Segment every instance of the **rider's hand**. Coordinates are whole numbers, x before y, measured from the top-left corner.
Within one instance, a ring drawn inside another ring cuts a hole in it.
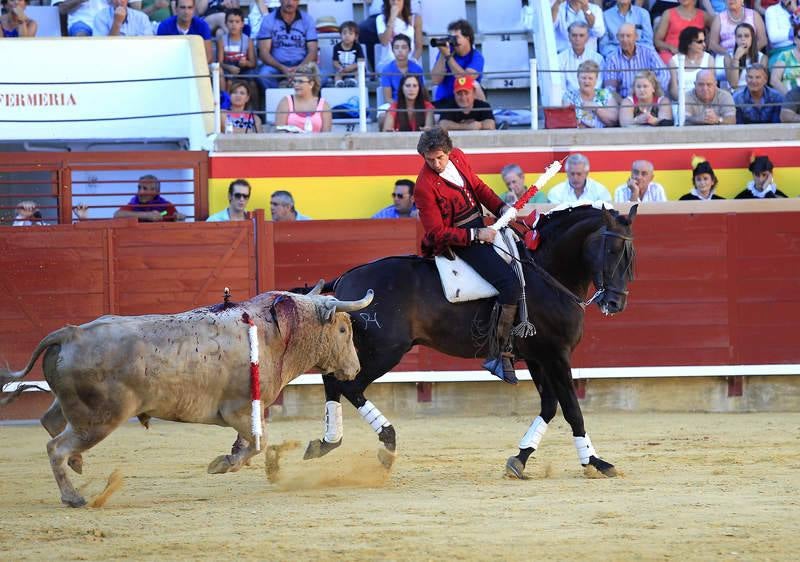
[[[488,228],[479,228],[477,231],[477,240],[481,242],[489,243],[493,243],[495,237],[497,233],[494,229]]]

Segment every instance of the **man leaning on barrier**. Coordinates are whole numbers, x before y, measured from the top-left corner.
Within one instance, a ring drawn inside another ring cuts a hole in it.
[[[121,218],[130,217],[137,218],[139,222],[183,221],[186,217],[176,209],[174,205],[160,195],[160,182],[156,176],[148,174],[139,178],[136,195],[132,197],[129,202],[114,213],[114,218]]]

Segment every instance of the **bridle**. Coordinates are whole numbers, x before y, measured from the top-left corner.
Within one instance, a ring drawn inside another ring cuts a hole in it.
[[[622,272],[628,282],[633,280],[633,266],[635,255],[635,251],[633,247],[633,236],[609,230],[608,227],[604,227],[599,233],[602,238],[603,242],[601,250],[601,255],[606,256],[606,244],[610,238],[616,238],[624,241],[623,249],[618,259],[611,270],[610,277],[616,279],[619,268],[624,268]],[[606,263],[600,271],[600,277],[594,281],[597,288],[595,293],[586,303],[587,305],[592,303],[603,294],[607,292],[627,297],[629,291],[619,289],[615,287],[606,286]]]

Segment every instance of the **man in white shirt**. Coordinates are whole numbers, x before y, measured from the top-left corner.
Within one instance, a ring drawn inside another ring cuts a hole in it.
[[[95,17],[94,28],[97,36],[153,36],[153,27],[147,15],[142,11],[128,7],[128,0],[109,0],[107,8],[97,13]]]
[[[228,192],[229,206],[221,211],[209,216],[206,220],[208,222],[217,222],[238,221],[245,220],[249,218],[246,208],[251,194],[251,186],[245,179],[235,179],[229,186]]]
[[[579,65],[586,60],[591,60],[597,63],[601,69],[604,63],[604,58],[598,53],[586,47],[589,37],[589,27],[585,22],[575,21],[569,25],[569,36],[570,48],[566,49],[558,54],[558,60],[560,69],[564,72],[565,85],[567,90],[579,90],[579,85],[577,79],[577,70]],[[602,73],[597,76],[597,85],[602,84]]]
[[[579,201],[592,203],[598,201],[611,202],[611,195],[607,188],[598,182],[588,177],[590,166],[589,161],[583,154],[577,153],[569,156],[566,161],[565,168],[568,180],[558,184],[548,192],[548,202],[556,204],[577,202]]]
[[[551,13],[554,25],[557,53],[569,48],[568,31],[569,25],[576,20],[586,22],[589,27],[590,37],[588,48],[597,51],[597,42],[599,38],[604,36],[606,31],[602,9],[599,5],[592,3],[587,0],[553,0],[551,6]]]
[[[67,28],[69,36],[91,36],[95,34],[94,23],[96,15],[101,11],[108,8],[108,4],[107,0],[52,0],[50,5],[58,5],[60,14],[67,17]]]
[[[614,202],[658,202],[667,201],[665,190],[660,184],[653,181],[654,177],[654,166],[651,162],[644,160],[637,160],[632,163],[631,175],[625,184],[618,187],[614,193]]]

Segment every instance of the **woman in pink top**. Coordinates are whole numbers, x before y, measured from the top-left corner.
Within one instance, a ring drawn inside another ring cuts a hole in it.
[[[663,14],[654,33],[654,44],[664,62],[668,64],[673,55],[678,53],[679,36],[682,30],[690,26],[705,29],[711,23],[711,16],[696,7],[696,0],[680,0],[679,5],[674,8],[667,9]]]
[[[303,132],[327,132],[331,131],[332,117],[330,105],[320,96],[321,84],[317,64],[310,62],[298,67],[292,79],[292,83],[295,93],[284,98],[277,107],[275,122],[277,126],[293,126]]]
[[[711,25],[708,36],[708,45],[709,51],[722,57],[732,52],[735,46],[735,30],[737,25],[741,23],[748,23],[755,29],[757,50],[762,51],[768,43],[763,19],[760,14],[751,9],[744,7],[743,0],[727,0],[727,9],[715,16]]]

